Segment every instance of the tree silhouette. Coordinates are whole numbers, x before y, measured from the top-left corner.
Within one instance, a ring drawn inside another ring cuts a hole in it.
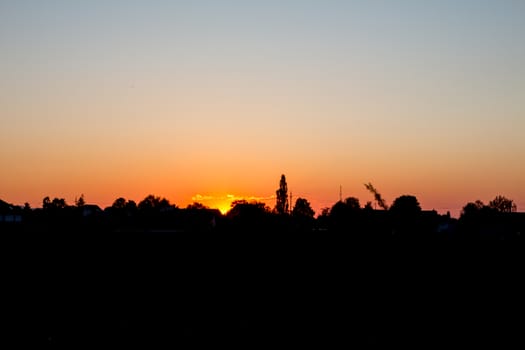
[[[67,204],[64,198],[55,198],[51,201],[49,196],[46,196],[43,200],[43,208],[47,210],[53,209],[53,210],[66,208]]]
[[[279,214],[283,215],[288,213],[289,211],[289,206],[287,189],[287,185],[285,175],[281,175],[281,176],[279,188],[276,192],[276,203],[275,210],[277,214]]]
[[[342,201],[337,201],[330,209],[330,217],[334,218],[338,218],[346,216],[347,208],[346,204]]]
[[[264,202],[249,202],[245,200],[236,200],[231,203],[231,208],[226,215],[233,223],[235,228],[248,228],[255,231],[263,229],[269,225],[270,208],[268,208]]]
[[[360,211],[360,203],[358,199],[354,197],[348,197],[343,201],[339,201],[334,204],[330,210],[330,216],[334,218],[346,218],[353,213]]]
[[[388,210],[388,206],[385,201],[382,197],[380,193],[374,187],[371,183],[367,183],[369,184],[364,184],[365,188],[374,195],[374,199],[379,207],[385,210]]]
[[[128,211],[132,212],[136,211],[138,207],[135,201],[132,200],[128,200],[125,206],[125,207]]]
[[[42,205],[43,209],[49,209],[51,206],[51,201],[49,196],[47,196],[43,199],[43,203]]]
[[[331,227],[336,230],[354,231],[358,229],[359,223],[360,225],[361,211],[360,204],[358,199],[354,197],[349,197],[342,201],[338,201],[331,207],[329,215],[330,223]]]
[[[490,215],[490,212],[510,213],[517,211],[517,207],[513,200],[512,200],[498,194],[487,206],[481,200],[477,200],[474,202],[470,202],[465,205],[462,210],[460,218],[475,218],[476,216],[485,215],[485,216]]]
[[[150,194],[141,201],[138,205],[138,209],[142,211],[150,211],[161,208],[161,201],[164,205],[167,200],[164,199],[164,200],[159,197]],[[169,206],[169,201],[168,204]]]
[[[477,216],[482,211],[487,209],[488,208],[481,200],[477,200],[474,202],[470,202],[465,205],[462,209],[460,216],[461,219],[470,218]]]
[[[407,237],[421,237],[420,233],[422,229],[421,224],[421,207],[416,197],[411,195],[402,195],[394,200],[389,210],[392,219],[393,231],[396,235]]]
[[[167,210],[173,207],[175,207],[173,204],[172,206],[168,199],[164,198],[162,198],[159,203],[159,209],[162,211]]]
[[[395,199],[390,209],[391,213],[398,214],[404,216],[411,216],[416,215],[421,212],[421,208],[419,203],[416,197],[411,195],[404,195]]]
[[[113,203],[110,209],[112,213],[116,215],[121,217],[124,216],[131,216],[135,214],[137,210],[137,205],[134,201],[130,200],[127,201],[124,197],[118,197]]]
[[[58,209],[62,209],[67,207],[67,204],[64,198],[54,198],[52,202],[51,203],[52,207]]]
[[[310,204],[306,199],[298,197],[296,201],[291,214],[293,219],[293,226],[296,232],[309,232],[313,228],[315,220],[314,219],[314,215],[315,213]]]
[[[477,214],[481,209],[476,203],[470,202],[463,207],[460,216],[461,218],[470,217]]]
[[[292,216],[296,217],[307,218],[313,218],[313,217],[315,213],[307,199],[301,198],[297,198],[295,205],[292,211]]]
[[[497,211],[500,212],[505,213],[516,212],[517,208],[516,204],[512,200],[500,195],[499,195],[494,198],[494,200],[490,201],[488,206],[492,209]]]
[[[75,199],[75,204],[77,207],[81,207],[85,205],[85,203],[84,194],[80,194],[82,195],[77,199]]]
[[[349,210],[359,210],[360,208],[360,203],[358,198],[354,197],[347,197],[344,202],[346,206]]]
[[[126,199],[122,197],[119,197],[113,202],[112,207],[113,208],[118,210],[119,209],[124,209],[126,206]]]
[[[188,205],[187,208],[188,209],[193,210],[197,210],[208,209],[208,207],[203,204],[198,202],[194,202],[194,203]]]
[[[485,205],[481,200],[476,200],[474,203],[474,204],[478,209],[482,209],[486,206]]]
[[[231,204],[231,208],[227,215],[233,217],[239,214],[248,213],[254,213],[265,214],[271,212],[264,202],[249,202],[245,200],[234,200]]]

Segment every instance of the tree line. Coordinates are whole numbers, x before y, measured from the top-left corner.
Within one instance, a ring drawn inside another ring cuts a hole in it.
[[[112,205],[104,209],[86,203],[84,195],[76,198],[73,205],[69,205],[64,198],[55,198],[45,197],[42,202],[42,208],[32,209],[27,202],[22,208],[0,200],[0,224],[5,225],[16,222],[30,229],[38,229],[53,230],[60,226],[77,229],[139,230],[162,229],[177,231],[269,231],[282,230],[311,232],[316,231],[344,232],[365,236],[371,232],[381,237],[402,236],[418,237],[424,234],[434,234],[463,236],[486,235],[520,236],[525,228],[525,220],[522,213],[517,213],[517,207],[513,200],[499,195],[487,204],[479,201],[468,203],[463,207],[459,220],[451,218],[449,214],[441,215],[434,211],[423,211],[415,195],[403,195],[397,198],[390,205],[370,182],[363,185],[373,196],[373,200],[362,206],[358,198],[354,197],[339,200],[329,208],[323,208],[317,217],[308,199],[299,196],[292,205],[288,192],[286,176],[282,174],[276,194],[276,203],[273,209],[263,202],[242,200],[232,201],[230,210],[224,216],[219,210],[210,208],[201,203],[195,202],[182,209],[163,197],[149,195],[139,202],[120,197],[115,200]]]

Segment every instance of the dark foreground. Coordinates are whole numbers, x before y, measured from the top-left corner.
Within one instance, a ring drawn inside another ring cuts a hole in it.
[[[319,344],[325,346],[339,344],[365,347],[410,346],[492,345],[499,347],[523,345],[524,308],[523,267],[523,243],[502,241],[392,240],[367,241],[352,239],[343,234],[318,233],[300,234],[269,233],[265,234],[223,234],[131,233],[5,234],[1,237],[2,263],[2,343],[24,347],[65,347],[119,345],[198,347],[204,345],[239,347]]]

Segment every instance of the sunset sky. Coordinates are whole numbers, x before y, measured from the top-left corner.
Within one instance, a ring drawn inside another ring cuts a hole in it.
[[[87,202],[107,206],[120,196],[137,201],[152,193],[183,207],[195,200],[224,208],[233,197],[266,200],[272,207],[281,174],[285,174],[294,197],[306,197],[317,211],[338,201],[340,185],[344,196],[357,196],[363,205],[372,198],[362,184],[372,181],[389,203],[402,194],[416,195],[423,208],[456,214],[467,202],[479,199],[487,202],[500,193],[516,201],[519,211],[525,211],[525,0],[379,1],[291,0],[229,1],[0,0],[0,199],[17,204],[29,203],[40,208],[44,196],[65,198],[70,204],[83,193]]]

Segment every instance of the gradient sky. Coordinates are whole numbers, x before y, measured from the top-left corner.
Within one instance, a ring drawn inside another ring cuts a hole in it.
[[[357,196],[363,204],[372,199],[362,184],[371,181],[389,202],[403,194],[415,194],[424,208],[457,214],[465,203],[478,199],[488,202],[499,193],[515,200],[521,212],[525,206],[525,0],[461,1],[364,1],[306,0],[222,1],[0,0],[0,199],[40,207],[44,196],[63,197],[70,203],[83,192],[87,202],[107,206],[120,196],[138,201],[150,193],[166,197],[181,207],[196,199],[213,206],[232,198],[250,197],[270,200],[278,186],[281,173],[286,174],[290,191],[311,201],[316,211],[337,201],[341,184],[344,197]]]

